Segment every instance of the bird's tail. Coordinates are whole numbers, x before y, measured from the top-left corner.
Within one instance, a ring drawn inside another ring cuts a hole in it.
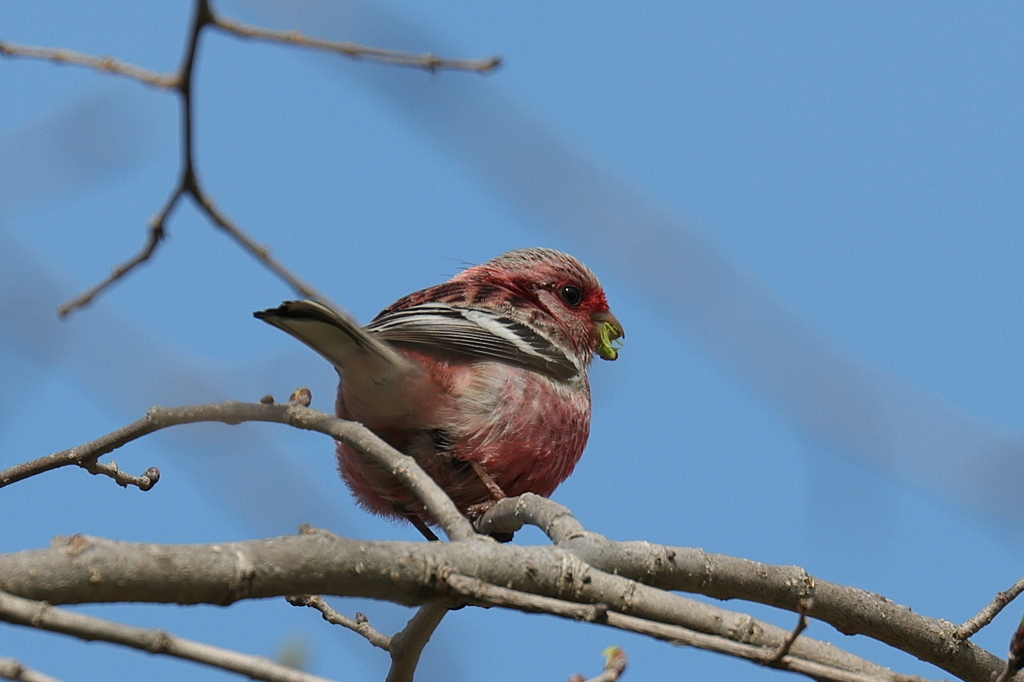
[[[374,338],[351,320],[327,306],[312,300],[285,301],[276,308],[254,312],[253,316],[290,334],[317,352],[342,372],[354,363],[376,360],[380,362],[379,371],[390,374],[405,368],[409,361],[386,344]]]

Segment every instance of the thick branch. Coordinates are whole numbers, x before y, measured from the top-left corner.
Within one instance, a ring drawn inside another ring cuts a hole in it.
[[[532,494],[500,501],[477,524],[479,532],[514,531],[526,523],[539,527],[558,545],[597,569],[612,572],[663,589],[697,593],[720,599],[742,599],[796,612],[801,600],[812,599],[807,615],[830,624],[842,633],[866,635],[911,654],[964,679],[988,682],[988,674],[1003,667],[1001,661],[990,653],[958,638],[953,624],[943,620],[925,617],[874,593],[817,579],[800,567],[771,565],[691,548],[665,546],[644,542],[613,542],[600,535],[586,531],[565,507]]]
[[[502,587],[488,584],[474,578],[460,575],[449,575],[446,581],[456,591],[482,606],[499,606],[532,612],[549,613],[572,619],[598,623],[664,640],[679,645],[691,646],[748,660],[752,662],[804,674],[815,679],[837,682],[877,682],[895,679],[890,675],[873,675],[855,672],[783,654],[776,659],[772,657],[775,652],[759,646],[737,642],[721,636],[710,635],[679,626],[652,622],[644,619],[609,611],[605,605],[585,605],[519,592]],[[783,646],[791,646],[795,637],[784,640]]]
[[[361,596],[409,605],[451,600],[455,594],[444,578],[456,573],[521,592],[586,604],[605,604],[607,609],[647,623],[648,633],[658,637],[661,625],[673,625],[757,647],[775,649],[786,640],[787,631],[741,614],[689,599],[596,570],[560,548],[501,545],[483,537],[456,543],[413,543],[356,541],[312,530],[303,535],[216,545],[158,545],[125,543],[78,536],[60,541],[54,548],[0,556],[0,589],[28,598],[57,603],[132,601],[228,604],[242,599],[280,596],[297,593]],[[794,644],[790,656],[885,680],[902,679],[892,672],[819,641],[803,637]],[[999,664],[988,654],[989,668],[979,663],[964,678],[987,682],[987,672]]]
[[[184,659],[245,675],[251,678],[271,682],[331,682],[326,679],[283,666],[263,657],[249,655],[181,638],[161,630],[145,629],[56,608],[47,603],[30,600],[0,592],[0,619],[10,623],[66,634],[88,641],[104,641],[145,651]]]

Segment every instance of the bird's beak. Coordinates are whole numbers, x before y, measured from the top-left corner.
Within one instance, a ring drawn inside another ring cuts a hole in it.
[[[602,358],[606,360],[615,360],[618,356],[618,350],[621,345],[621,341],[625,336],[622,326],[614,315],[608,309],[591,315],[591,319],[594,324],[596,343],[595,352]]]

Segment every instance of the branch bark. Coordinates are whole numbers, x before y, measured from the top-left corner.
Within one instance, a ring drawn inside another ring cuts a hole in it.
[[[135,627],[100,618],[59,609],[46,602],[35,601],[0,592],[0,619],[10,623],[66,634],[88,641],[104,641],[145,651],[149,653],[167,655],[242,674],[254,679],[270,682],[331,682],[330,680],[287,667],[263,657],[249,655],[178,637],[164,631]]]
[[[162,429],[187,423],[218,422],[233,425],[251,421],[279,423],[325,434],[370,456],[386,467],[419,498],[451,540],[475,537],[476,532],[468,520],[462,516],[443,490],[417,465],[414,459],[394,449],[361,424],[344,420],[299,404],[249,403],[229,401],[221,403],[174,408],[152,407],[142,419],[89,443],[25,463],[0,472],[0,487],[59,467],[73,465],[82,466],[136,439]]]
[[[520,592],[591,605],[603,604],[607,610],[647,624],[646,634],[668,639],[659,626],[672,625],[759,648],[760,653],[781,646],[789,632],[748,616],[692,600],[594,569],[566,550],[551,546],[527,547],[499,544],[484,536],[453,543],[372,542],[342,538],[323,531],[307,531],[302,535],[214,545],[160,545],[127,543],[80,536],[61,539],[53,548],[0,555],[0,589],[23,597],[57,604],[126,601],[229,604],[241,599],[281,596],[298,592],[375,598],[410,605],[440,602],[449,604],[463,596],[448,585],[447,575],[458,574]],[[804,637],[795,642],[789,656],[878,679],[891,680],[909,679],[825,643]],[[994,657],[971,645],[974,651],[985,653],[992,666],[977,665],[962,676],[972,682],[988,682],[987,673],[996,666]]]
[[[586,530],[565,507],[544,498],[530,494],[498,502],[477,524],[479,532],[513,532],[524,524],[535,525],[547,534],[557,546],[570,552],[595,568],[615,573],[661,589],[697,593],[719,599],[741,599],[796,612],[802,599],[812,602],[805,615],[828,623],[844,634],[866,635],[932,664],[960,678],[974,682],[990,682],[989,675],[1003,669],[1003,661],[989,652],[957,636],[957,628],[950,622],[923,616],[878,594],[817,579],[800,567],[771,565],[692,548],[666,546],[643,542],[615,542]]]

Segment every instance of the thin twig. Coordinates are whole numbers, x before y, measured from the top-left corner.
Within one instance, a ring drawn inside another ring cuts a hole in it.
[[[309,37],[296,30],[280,31],[244,24],[218,15],[212,24],[228,33],[247,39],[259,39],[334,52],[356,59],[363,59],[391,65],[402,66],[424,69],[432,72],[440,69],[468,71],[484,73],[494,70],[501,64],[501,58],[496,56],[475,60],[449,59],[438,57],[430,53],[416,54],[401,51],[369,47],[350,42],[342,42]]]
[[[991,602],[977,614],[966,621],[956,628],[954,636],[961,640],[966,640],[975,634],[987,625],[1011,602],[1024,591],[1024,576],[1015,582],[1013,586],[1005,591],[997,593]]]
[[[764,664],[771,667],[782,667],[782,661],[788,655],[795,641],[808,626],[808,622],[806,614],[813,604],[813,600],[807,599],[800,599],[797,604],[798,622],[794,628],[775,652],[765,658]]]
[[[38,59],[64,64],[81,66],[105,73],[124,76],[145,84],[164,89],[173,89],[178,86],[177,74],[162,74],[107,56],[94,56],[62,48],[50,48],[15,44],[0,41],[0,55]]]
[[[138,266],[150,259],[165,236],[164,227],[166,212],[173,205],[173,201],[167,208],[150,221],[146,242],[137,254],[126,261],[114,267],[108,277],[62,304],[58,308],[58,316],[63,318],[74,310],[86,306],[98,295],[111,285],[125,276]],[[176,191],[174,199],[180,196],[180,191]]]
[[[212,199],[201,187],[195,161],[193,87],[196,56],[203,29],[211,25],[229,34],[248,39],[258,39],[317,49],[390,65],[415,67],[434,72],[440,69],[489,72],[502,62],[498,57],[476,60],[446,59],[429,54],[417,54],[309,37],[295,31],[280,31],[244,24],[216,14],[208,0],[196,0],[181,63],[174,73],[162,74],[109,57],[84,54],[65,49],[37,47],[0,42],[0,55],[38,59],[81,66],[105,73],[123,76],[151,86],[174,91],[179,97],[181,108],[181,168],[178,181],[163,209],[150,220],[147,240],[137,254],[113,268],[107,277],[59,306],[58,314],[61,318],[83,307],[153,257],[165,237],[167,217],[181,196],[189,194],[205,214],[241,247],[303,297],[312,298],[330,305],[326,298],[271,256],[267,248],[257,243],[216,207]]]
[[[190,192],[197,203],[213,222],[246,251],[286,283],[296,292],[306,298],[314,299],[323,303],[330,304],[328,300],[312,286],[290,271],[273,257],[268,249],[251,238],[221,211],[201,188],[197,182]]]
[[[134,476],[120,470],[116,462],[102,463],[91,459],[83,462],[79,465],[93,475],[103,475],[112,479],[122,487],[134,486],[143,491],[148,491],[158,482],[161,474],[157,467],[150,467],[140,476]]]
[[[388,469],[417,496],[451,540],[477,538],[471,523],[463,516],[436,482],[420,468],[414,459],[394,449],[361,424],[344,420],[296,403],[275,404],[228,402],[175,408],[152,407],[145,417],[89,443],[0,471],[0,487],[59,467],[82,464],[108,453],[132,441],[159,430],[187,423],[216,422],[231,424],[253,421],[280,423],[325,434],[366,454]]]
[[[301,595],[286,598],[288,602],[295,606],[304,606],[318,610],[326,622],[347,628],[367,639],[374,646],[389,652],[391,645],[391,638],[378,631],[370,625],[365,615],[357,612],[355,619],[351,619],[332,608],[319,595]]]
[[[151,432],[140,428],[145,425],[146,418],[114,431],[88,443],[70,448],[38,459],[16,465],[0,472],[0,488],[39,474],[65,466],[78,466],[94,474],[108,475],[121,485],[136,485],[145,491],[153,487],[159,478],[159,470],[155,467],[150,467],[141,477],[134,477],[119,471],[116,466],[104,465],[97,462],[97,458],[112,451],[128,442]]]
[[[392,662],[385,682],[411,682],[423,649],[449,609],[447,605],[440,602],[431,602],[420,607],[404,629],[392,637],[390,651]]]
[[[281,665],[264,657],[249,655],[181,638],[161,630],[140,628],[57,608],[43,602],[35,601],[0,592],[0,618],[7,622],[64,634],[88,641],[104,641],[145,651],[149,653],[167,655],[246,675],[252,678],[269,682],[330,682],[323,678]]]
[[[0,678],[22,682],[61,682],[58,679],[24,666],[20,661],[12,658],[0,657]]]

